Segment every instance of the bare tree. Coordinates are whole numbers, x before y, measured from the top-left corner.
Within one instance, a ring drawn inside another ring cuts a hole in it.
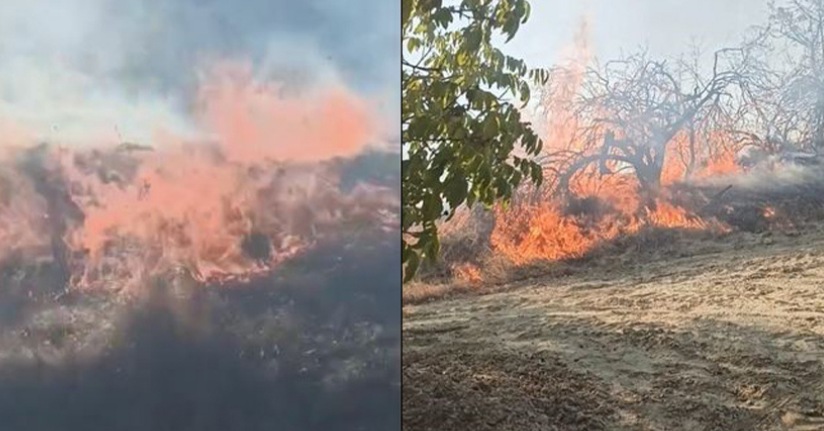
[[[747,94],[745,121],[741,124],[738,131],[744,139],[771,152],[775,152],[799,147],[819,151],[824,149],[824,0],[791,0],[779,5],[770,2],[770,16],[766,26],[757,27],[755,35],[746,43],[747,49],[758,56],[757,60],[751,62],[747,73],[749,81],[754,85]]]
[[[739,67],[742,61],[730,61],[730,57],[743,52],[737,49],[725,49],[715,53],[710,71],[706,76],[698,70],[685,68],[683,64],[672,65],[668,62],[649,59],[645,52],[590,68],[585,75],[579,95],[572,101],[570,106],[579,122],[581,133],[573,138],[581,143],[576,149],[565,149],[549,153],[543,161],[558,176],[554,184],[557,193],[567,193],[573,176],[596,165],[600,175],[609,175],[628,170],[632,171],[637,179],[642,192],[654,192],[659,188],[667,152],[679,134],[686,133],[692,148],[692,160],[687,162],[688,170],[695,166],[695,134],[709,122],[721,118],[732,103],[740,97],[730,91],[733,84],[740,82],[743,76]]]

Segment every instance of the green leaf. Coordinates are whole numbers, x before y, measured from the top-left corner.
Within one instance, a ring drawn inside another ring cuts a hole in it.
[[[524,8],[523,15],[521,19],[521,23],[524,24],[527,22],[531,13],[531,6],[529,2],[525,1],[522,3],[524,4]]]
[[[523,122],[511,99],[498,99],[498,93],[505,92],[515,95],[515,102],[529,100],[529,86],[523,79],[540,79],[543,71],[530,69],[522,60],[507,56],[490,42],[496,34],[510,40],[529,16],[530,6],[525,0],[462,0],[445,4],[440,0],[402,0],[403,41],[405,61],[402,67],[402,134],[404,159],[401,168],[403,181],[402,200],[403,257],[405,264],[405,281],[413,277],[423,258],[434,259],[441,250],[436,221],[442,220],[444,204],[453,210],[463,204],[471,206],[477,203],[488,205],[507,200],[518,183],[535,172],[526,161],[515,159],[517,170],[510,165],[512,152],[518,145],[529,156],[540,146],[528,123]],[[424,74],[408,64],[419,64],[438,71]],[[465,11],[459,18],[456,6]]]
[[[543,177],[543,172],[541,168],[537,163],[533,163],[532,166],[532,170],[531,174],[532,178],[532,181],[538,185],[540,185],[541,182]]]
[[[512,173],[512,178],[511,183],[516,186],[519,185],[522,180],[522,175],[520,172],[516,171]]]
[[[401,8],[402,12],[402,27],[406,27],[410,19],[412,13],[413,7],[413,0],[402,0]]]
[[[528,102],[529,102],[530,96],[530,91],[529,86],[524,81],[521,85],[520,93],[520,100],[524,105],[525,107]]]
[[[498,131],[497,118],[495,115],[488,114],[485,118],[482,124],[483,129],[482,130],[483,137],[486,139],[493,139],[496,135]]]
[[[456,208],[463,203],[467,195],[467,188],[468,186],[466,180],[460,174],[456,174],[450,179],[446,185],[445,196],[451,208]]]
[[[480,27],[476,27],[467,33],[466,38],[466,46],[469,51],[473,52],[479,49],[481,43],[482,35]]]
[[[419,39],[415,38],[410,38],[407,43],[407,49],[411,54],[411,52],[415,52],[420,46],[421,45],[421,41]]]

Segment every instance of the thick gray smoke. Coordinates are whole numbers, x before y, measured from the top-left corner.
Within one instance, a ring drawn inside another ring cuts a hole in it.
[[[398,3],[379,0],[329,0],[291,1],[247,0],[239,3],[227,0],[63,0],[6,0],[0,3],[0,124],[33,131],[39,139],[67,141],[95,138],[145,141],[156,127],[179,133],[194,132],[190,115],[199,72],[211,62],[221,59],[252,61],[256,77],[281,81],[298,86],[327,81],[341,81],[370,99],[378,99],[391,111],[384,120],[389,123],[399,104],[395,69],[399,56]]]

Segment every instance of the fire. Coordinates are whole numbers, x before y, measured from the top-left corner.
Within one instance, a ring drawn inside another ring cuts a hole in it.
[[[535,261],[552,261],[582,257],[599,246],[617,238],[632,235],[648,227],[724,232],[729,228],[714,220],[705,220],[668,200],[666,187],[681,181],[730,174],[738,171],[734,156],[736,145],[732,137],[720,132],[711,132],[703,135],[681,132],[669,142],[661,171],[660,187],[656,189],[643,189],[630,168],[609,160],[605,166],[610,173],[605,174],[596,162],[571,177],[568,195],[540,193],[526,191],[516,197],[513,205],[505,209],[500,207],[494,210],[496,221],[490,240],[494,252],[519,265]],[[574,54],[568,68],[554,79],[552,97],[544,99],[542,117],[535,123],[543,127],[544,151],[549,159],[554,154],[570,154],[591,155],[600,149],[588,146],[582,135],[584,121],[571,106],[582,85],[586,64],[591,58],[586,36],[587,27],[585,22],[576,38]],[[546,169],[544,184],[556,185],[559,178],[558,170]],[[607,131],[589,129],[587,133],[594,133],[602,141]]]
[[[563,216],[557,206],[552,204],[539,205],[512,209],[508,211],[498,210],[496,214],[496,226],[491,237],[491,242],[495,251],[503,255],[515,264],[523,264],[538,260],[558,260],[582,255],[595,244],[600,234],[589,232],[573,220]]]
[[[530,206],[518,206],[507,210],[497,209],[496,214],[497,223],[491,237],[491,242],[495,251],[514,263],[520,265],[535,261],[555,261],[582,257],[600,245],[620,237],[635,234],[645,227],[676,228],[688,230],[711,230],[723,232],[728,229],[717,221],[706,221],[663,199],[656,199],[654,203],[646,207],[639,213],[628,212],[624,209],[612,209],[610,213],[593,217],[566,215],[559,202],[551,202]]]
[[[482,271],[476,266],[469,263],[461,263],[453,266],[452,269],[454,276],[458,281],[467,284],[477,284],[483,280]]]
[[[295,162],[307,162],[354,155],[361,151],[376,132],[375,127],[363,102],[343,88],[335,87],[325,88],[322,92],[301,98],[283,96],[286,89],[275,83],[255,81],[249,64],[224,61],[203,75],[199,93],[199,114],[207,128],[217,135],[224,155],[229,161],[254,164],[264,160],[289,160]]]
[[[570,183],[571,198],[544,196],[540,203],[532,204],[521,202],[506,210],[496,209],[496,225],[490,240],[494,250],[516,264],[525,264],[532,261],[547,260],[552,261],[581,257],[598,246],[620,237],[634,234],[646,227],[671,228],[690,230],[710,230],[722,232],[729,230],[719,222],[705,220],[668,201],[665,189],[659,190],[647,198],[633,175],[621,173],[601,176],[594,165],[575,174]],[[734,162],[734,153],[725,151],[710,160],[698,158],[692,171],[692,178],[702,178],[734,172],[738,169]],[[683,160],[681,138],[677,138],[662,170],[662,187],[685,179],[685,165],[679,162]],[[545,141],[548,151],[571,147],[567,142]],[[548,172],[545,181],[552,183],[552,173]],[[559,132],[551,132],[549,136],[559,136]],[[572,133],[567,132],[562,135],[575,137]],[[704,142],[702,147],[716,144]]]
[[[655,209],[645,208],[646,214],[646,219],[650,225],[658,227],[677,228],[697,230],[707,230],[712,224],[696,216],[690,214],[683,208],[674,205],[662,199],[656,200]]]
[[[695,179],[734,174],[740,172],[740,167],[735,160],[735,155],[738,145],[733,137],[726,133],[718,131],[713,131],[707,136],[690,136],[685,132],[680,133],[673,139],[666,157],[662,177],[662,184],[669,185],[688,179]]]
[[[359,187],[350,193],[340,190],[340,163],[334,157],[351,157],[364,150],[375,134],[369,110],[358,97],[339,87],[297,96],[284,96],[278,86],[253,80],[248,68],[223,64],[202,81],[198,109],[205,130],[214,134],[213,142],[189,142],[180,138],[158,135],[152,149],[129,144],[114,148],[44,148],[8,150],[0,162],[0,263],[14,252],[60,259],[71,273],[71,286],[82,289],[103,288],[128,291],[142,286],[147,279],[169,270],[185,269],[198,281],[220,282],[265,272],[313,245],[323,237],[350,230],[345,223],[357,223],[372,229],[395,225],[396,198],[388,189]]]
[[[620,237],[632,235],[646,227],[675,228],[689,230],[710,230],[723,232],[728,229],[719,222],[705,220],[668,201],[665,190],[660,190],[645,200],[635,177],[629,174],[600,175],[595,164],[573,176],[569,186],[572,197],[542,196],[539,203],[519,202],[507,209],[499,208],[495,210],[496,224],[490,240],[495,252],[520,265],[535,261],[553,261],[582,257],[600,245]],[[558,117],[565,121],[550,119],[546,122],[552,129],[546,133],[551,138],[545,142],[546,151],[583,149],[570,127],[569,114],[562,111]],[[662,187],[685,179],[686,168],[683,163],[684,139],[679,135],[676,139],[662,169]],[[708,161],[699,157],[692,171],[692,178],[702,178],[736,171],[734,152],[721,152],[717,158]],[[545,182],[554,182],[552,171],[546,171]],[[704,149],[716,143],[701,142]],[[613,163],[609,169],[616,170]]]

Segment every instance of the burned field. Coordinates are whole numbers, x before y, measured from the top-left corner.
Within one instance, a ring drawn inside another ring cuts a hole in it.
[[[292,275],[267,277],[237,286],[189,286],[189,296],[180,297],[187,280],[171,277],[157,282],[156,291],[140,303],[122,304],[107,294],[68,295],[57,300],[41,299],[28,304],[27,311],[2,327],[3,358],[0,364],[0,414],[7,429],[24,430],[56,429],[77,430],[139,429],[200,430],[251,429],[387,429],[399,422],[399,317],[394,310],[399,301],[397,290],[390,288],[397,277],[397,252],[395,244],[377,244],[373,252],[350,253],[337,246],[327,251],[338,264],[335,269],[319,254],[307,255],[296,269],[284,268]]]
[[[21,206],[0,206],[3,221],[15,220],[49,228],[27,232],[20,225],[4,224],[4,239],[18,246],[2,250],[0,265],[0,422],[9,430],[248,430],[281,429],[308,430],[370,430],[396,427],[400,419],[400,328],[398,279],[400,254],[391,216],[396,210],[391,198],[376,205],[356,197],[366,187],[398,194],[386,158],[378,153],[335,162],[321,170],[340,175],[339,199],[294,206],[294,200],[278,199],[245,208],[250,221],[264,211],[302,214],[307,225],[253,221],[248,230],[225,229],[231,235],[202,237],[187,237],[211,226],[221,228],[237,220],[232,211],[223,212],[218,225],[208,225],[199,215],[231,203],[228,196],[219,195],[220,207],[206,201],[184,209],[185,217],[177,219],[166,208],[142,207],[145,217],[164,219],[149,236],[141,238],[120,225],[107,229],[100,258],[94,265],[91,251],[75,248],[70,234],[88,226],[88,215],[105,206],[80,199],[84,192],[77,181],[67,180],[66,165],[55,163],[47,146],[27,151],[4,166],[4,183],[27,186],[3,189],[8,203],[30,203],[35,210],[45,210],[45,219],[31,219]],[[103,171],[84,165],[95,182],[103,178],[126,192],[146,162],[128,151],[69,158],[73,167],[92,160],[109,170]],[[365,205],[381,221],[364,224],[363,213],[348,205]],[[251,174],[249,166],[238,168],[243,178],[268,176],[266,166]],[[273,193],[271,183],[264,182],[257,196]],[[340,205],[330,217],[320,207]],[[128,163],[101,162],[103,154]],[[120,223],[135,220],[128,217],[113,219]],[[155,248],[147,238],[164,245]],[[290,244],[285,237],[301,237]],[[314,170],[301,179],[314,178]],[[214,169],[207,163],[198,169]],[[309,202],[316,196],[302,195]]]

